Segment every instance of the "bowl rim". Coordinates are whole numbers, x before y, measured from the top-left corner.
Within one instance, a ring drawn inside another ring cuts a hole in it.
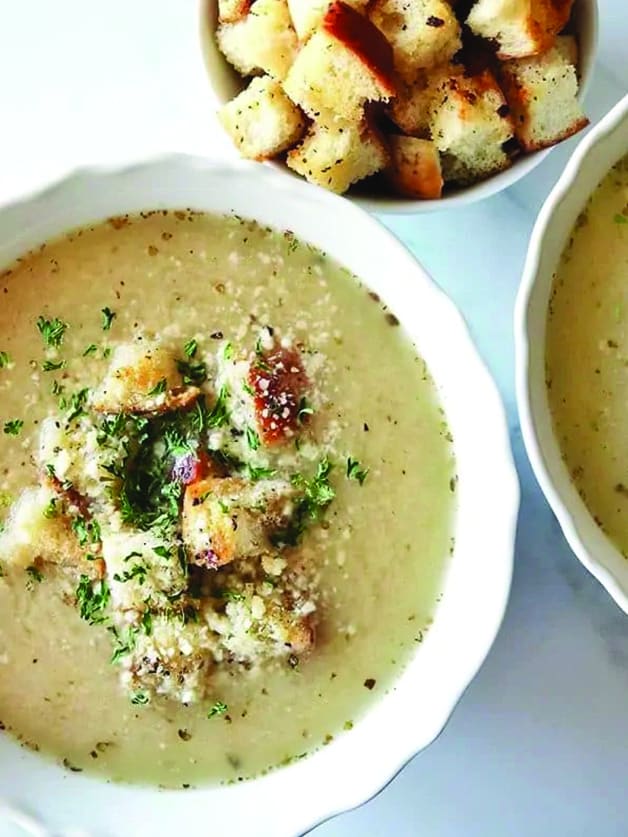
[[[457,188],[443,198],[422,200],[376,194],[370,195],[344,193],[344,197],[369,212],[384,215],[406,215],[421,214],[471,205],[497,194],[513,186],[536,168],[555,149],[562,145],[567,139],[547,148],[525,154],[520,154],[510,167],[470,186]],[[583,102],[592,80],[599,50],[599,13],[598,0],[575,0],[582,5],[580,15],[587,20],[586,44],[587,50],[579,55],[579,66],[578,101]],[[198,42],[209,88],[214,97],[212,104],[214,111],[230,100],[215,82],[215,72],[212,68],[207,41],[213,41],[212,21],[208,19],[207,9],[212,5],[217,9],[217,0],[198,0]],[[261,161],[262,165],[273,169],[290,179],[304,180],[300,176],[289,170],[282,161],[272,160]],[[228,73],[235,76],[237,72],[228,63],[213,42],[211,50],[217,56]],[[222,126],[216,118],[216,128],[224,132],[227,140],[232,144]],[[583,46],[579,39],[579,50]]]
[[[587,546],[588,536],[582,532],[582,506],[575,510],[571,500],[557,487],[548,458],[547,445],[553,445],[560,453],[560,448],[554,434],[546,441],[541,439],[537,429],[538,410],[533,409],[531,393],[535,384],[531,369],[532,338],[530,320],[530,308],[538,289],[542,256],[547,239],[551,237],[554,220],[558,211],[577,184],[589,154],[615,131],[628,121],[628,93],[619,101],[581,141],[572,155],[561,176],[540,210],[530,238],[514,313],[514,326],[516,369],[516,394],[523,440],[535,476],[572,550],[583,565],[602,585],[621,609],[628,614],[628,566],[623,580],[613,571],[593,557],[591,545]],[[598,529],[617,555],[621,554],[618,548]],[[596,186],[586,194],[582,203],[586,202]],[[612,162],[598,182],[611,170]],[[593,517],[587,509],[590,522]]]
[[[0,220],[5,211],[27,213],[31,207],[45,207],[47,202],[72,187],[97,184],[102,178],[129,177],[146,170],[152,174],[161,167],[183,166],[188,177],[200,169],[224,176],[227,184],[231,178],[243,177],[249,182],[254,179],[292,196],[296,195],[310,207],[313,203],[331,213],[340,213],[346,220],[359,222],[366,235],[371,231],[381,241],[385,241],[390,256],[407,268],[407,272],[422,283],[424,297],[435,310],[440,308],[456,335],[468,370],[481,388],[484,414],[490,418],[493,469],[501,476],[499,495],[503,502],[503,513],[492,537],[493,551],[499,546],[499,572],[483,622],[483,627],[466,659],[456,660],[451,684],[447,684],[448,698],[440,703],[431,720],[429,730],[418,730],[412,735],[406,735],[395,754],[394,764],[379,765],[375,775],[342,790],[342,802],[322,807],[316,816],[293,815],[289,830],[277,832],[283,834],[303,833],[339,813],[359,806],[381,791],[413,757],[440,734],[455,707],[488,655],[502,623],[508,602],[514,562],[514,549],[520,497],[519,484],[511,448],[505,409],[496,385],[473,342],[469,329],[456,306],[429,276],[416,258],[386,227],[358,206],[338,196],[303,181],[292,181],[279,176],[274,170],[243,161],[228,163],[182,154],[167,154],[132,163],[84,167],[64,176],[45,188],[0,206]],[[316,757],[316,752],[311,757],[267,776],[230,788],[209,787],[187,790],[162,790],[140,786],[113,786],[120,789],[120,798],[144,790],[152,796],[159,793],[168,800],[185,799],[191,808],[196,795],[208,802],[211,793],[228,792],[263,782],[286,771],[296,772]],[[103,780],[71,775],[65,777],[69,795],[71,782],[95,782],[103,786]],[[383,696],[375,704],[384,704],[388,698]],[[24,757],[42,760],[28,752]],[[250,217],[261,214],[252,211]],[[327,751],[338,745],[334,742]],[[0,798],[0,812],[4,804]]]

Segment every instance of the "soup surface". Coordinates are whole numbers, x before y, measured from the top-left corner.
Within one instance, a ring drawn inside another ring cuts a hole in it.
[[[24,744],[52,755],[71,769],[96,771],[116,780],[183,786],[252,777],[329,742],[393,684],[430,622],[452,542],[455,478],[451,439],[429,374],[392,315],[356,279],[322,254],[297,240],[236,218],[160,210],[79,230],[24,257],[0,278],[0,523],[0,722]]]
[[[628,408],[628,156],[615,166],[597,188],[579,219],[563,255],[555,278],[547,324],[547,376],[549,400],[558,439],[574,483],[598,524],[628,557],[628,436],[625,431]]]

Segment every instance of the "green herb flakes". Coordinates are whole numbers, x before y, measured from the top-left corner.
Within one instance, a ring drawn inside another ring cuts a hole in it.
[[[11,359],[9,353],[5,351],[0,351],[0,369],[6,368],[11,363]]]
[[[189,340],[184,346],[184,351],[185,355],[189,358],[193,358],[196,354],[198,347],[198,342],[194,339]]]
[[[113,321],[117,315],[112,310],[106,307],[101,309],[102,321],[102,329],[105,331],[110,331]]]
[[[132,694],[131,699],[131,703],[134,705],[146,705],[150,702],[150,698],[145,692],[141,691],[137,691]]]
[[[258,450],[260,446],[260,440],[259,436],[255,430],[250,427],[246,427],[246,437],[249,448],[254,451]]]
[[[347,460],[346,475],[348,479],[352,479],[358,481],[362,486],[369,472],[369,468],[362,468],[360,462],[349,456]]]
[[[88,345],[84,351],[83,353],[83,357],[85,357],[96,354],[98,350],[98,346],[97,345],[92,343],[93,344]]]
[[[75,593],[77,604],[81,618],[92,625],[103,623],[106,619],[106,609],[110,599],[110,591],[106,581],[104,579],[99,581],[91,581],[87,575],[82,574]]]
[[[56,371],[63,368],[67,365],[65,360],[56,361],[46,360],[42,364],[42,368],[43,372]]]
[[[208,719],[221,716],[228,712],[228,705],[221,701],[216,701],[211,707],[207,715]]]
[[[3,429],[4,434],[13,436],[17,436],[21,431],[24,425],[24,421],[20,419],[14,419],[5,422]]]
[[[68,325],[58,318],[46,319],[41,315],[37,321],[37,328],[41,335],[45,345],[49,347],[57,347],[62,344]]]

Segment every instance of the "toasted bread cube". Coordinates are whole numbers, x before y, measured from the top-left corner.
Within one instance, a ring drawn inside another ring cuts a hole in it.
[[[556,38],[555,45],[558,50],[566,61],[571,64],[578,70],[579,54],[578,44],[576,38],[571,35],[561,35]]]
[[[335,2],[327,12],[320,27],[300,51],[285,80],[284,88],[288,95],[314,119],[356,121],[360,119],[366,101],[388,101],[395,92],[393,73],[392,49],[380,31],[366,18],[342,2]]]
[[[412,84],[404,83],[399,84],[398,94],[391,102],[387,109],[388,117],[407,135],[426,139],[430,137],[430,120],[431,112],[440,88],[445,81],[456,75],[462,75],[464,71],[462,66],[449,63],[430,71],[420,70]]]
[[[133,413],[159,413],[186,407],[198,397],[200,391],[195,387],[183,386],[182,378],[173,353],[160,344],[146,341],[136,343],[120,344],[113,353],[109,369],[99,388],[93,394],[91,405],[97,412],[114,413],[128,412]]]
[[[407,81],[413,81],[419,70],[432,68],[449,60],[461,47],[461,32],[460,25],[451,7],[443,0],[415,0],[411,3],[406,0],[375,0],[369,14],[370,18],[383,33],[392,46],[396,71]]]
[[[542,55],[505,62],[501,65],[502,85],[512,111],[517,139],[527,152],[551,146],[573,135],[588,125],[589,121],[583,112],[577,99],[578,85],[575,67],[566,59],[560,47],[554,47]]]
[[[403,136],[393,135],[388,137],[391,159],[390,167],[387,172],[388,179],[398,193],[410,198],[429,199],[437,199],[441,197],[443,185],[439,155],[434,143],[427,140]]]
[[[333,0],[288,0],[288,4],[293,24],[300,41],[305,41],[312,34],[322,21],[329,8],[332,4]],[[345,0],[346,4],[361,12],[365,10],[368,4],[369,0]]]
[[[564,28],[570,16],[573,0],[478,0],[471,10],[467,20],[468,25],[476,35],[495,41],[498,46],[498,57],[502,60],[533,55],[546,51],[553,45],[557,34]]]
[[[287,159],[288,166],[311,182],[342,195],[354,183],[384,169],[389,162],[389,155],[383,140],[377,132],[365,122],[360,123],[337,123],[332,126],[314,125],[301,145],[289,152]]]
[[[268,537],[271,532],[287,524],[293,512],[292,500],[296,493],[290,484],[280,480],[261,480],[255,483],[248,483],[240,478],[209,478],[188,486],[184,497],[182,535],[190,563],[209,569],[215,569],[238,559],[261,555],[270,548]]]
[[[257,75],[264,72],[280,80],[284,79],[295,57],[298,44],[296,34],[293,30],[286,0],[255,0],[247,15],[237,22],[220,25],[216,34],[218,46],[229,62],[244,76]]]
[[[252,159],[261,160],[273,157],[295,144],[304,132],[305,120],[300,110],[285,94],[279,82],[269,76],[265,76],[252,79],[247,89],[222,108],[218,115],[220,121],[230,135],[237,148],[243,156]]]
[[[47,562],[64,565],[88,565],[84,555],[70,526],[70,521],[63,511],[61,501],[52,490],[45,487],[25,489],[12,507],[5,527],[0,533],[0,562],[3,566],[23,569],[38,562]]]
[[[480,74],[469,77],[463,75],[450,77],[441,87],[430,118],[431,137],[440,153],[445,181],[450,180],[461,184],[470,183],[489,176],[508,167],[511,161],[503,146],[513,138],[513,128],[506,100],[492,73],[486,70]]]
[[[250,8],[251,0],[218,0],[218,18],[220,23],[231,23],[241,19],[246,16]]]

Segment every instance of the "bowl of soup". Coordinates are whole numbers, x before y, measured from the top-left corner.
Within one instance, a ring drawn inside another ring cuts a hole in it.
[[[628,497],[625,490],[628,455],[623,428],[628,400],[625,371],[628,361],[628,331],[626,277],[628,261],[628,97],[623,98],[578,147],[541,212],[531,238],[516,314],[518,397],[524,439],[535,473],[574,552],[623,610],[628,612]]]
[[[293,835],[368,798],[437,735],[491,647],[507,604],[519,491],[501,401],[458,313],[410,254],[381,225],[347,201],[252,165],[222,165],[176,155],[121,169],[89,169],[0,211],[0,448],[2,501],[0,543],[0,806],[55,831],[169,834],[207,820],[219,834]]]

